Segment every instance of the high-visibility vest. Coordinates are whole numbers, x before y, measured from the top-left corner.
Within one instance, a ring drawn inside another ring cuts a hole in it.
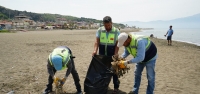
[[[67,65],[70,59],[70,55],[71,56],[68,49],[64,48],[57,48],[53,50],[53,51],[49,56],[49,60],[51,65],[53,66],[53,64],[51,60],[51,59],[54,55],[58,55],[62,57],[62,69],[60,70],[66,69],[67,68],[66,64]]]
[[[137,53],[138,40],[142,38],[145,39],[149,40],[148,41],[148,42],[145,48],[146,49],[145,53],[145,57],[143,61],[141,62],[146,62],[153,58],[157,53],[157,49],[153,42],[150,42],[152,41],[148,38],[150,37],[138,35],[129,35],[133,37],[132,38],[130,45],[127,47],[126,48],[130,54],[134,57],[136,57]]]
[[[108,56],[106,55],[110,56],[114,55],[115,47],[118,35],[119,30],[117,28],[113,27],[111,31],[108,32],[108,36],[107,37],[106,33],[107,32],[104,26],[102,27],[100,27],[100,32],[99,33],[100,37],[99,52],[100,54],[104,55]]]

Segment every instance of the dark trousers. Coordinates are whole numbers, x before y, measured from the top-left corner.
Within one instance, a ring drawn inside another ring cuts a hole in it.
[[[167,36],[167,40],[171,40],[172,38],[172,36]]]
[[[113,79],[114,89],[118,89],[119,87],[120,81],[119,83],[118,77],[115,73],[113,76]]]
[[[101,59],[101,63],[102,61],[104,65],[105,63],[106,66],[111,68],[111,62],[114,60],[112,58],[113,54],[112,53],[108,53],[112,55],[105,56],[104,54],[101,54],[99,51],[99,55],[103,55],[101,56],[105,57]],[[113,79],[114,89],[118,89],[119,87],[120,82],[119,81],[118,76],[115,74],[113,74]]]
[[[80,81],[79,76],[75,68],[74,62],[72,57],[71,59],[72,63],[71,61],[73,67],[71,73],[73,77],[77,91],[80,92],[81,92],[81,86],[79,82]],[[53,79],[50,74],[48,80],[47,89],[45,90],[52,90]],[[55,67],[53,70],[55,74],[56,72]]]

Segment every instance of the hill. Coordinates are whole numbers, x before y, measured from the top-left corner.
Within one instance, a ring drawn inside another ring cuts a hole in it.
[[[0,6],[0,20],[11,20],[16,16],[18,16],[20,14],[26,15],[26,16],[30,17],[31,20],[43,22],[55,22],[56,18],[56,17],[60,17],[64,18],[69,21],[75,21],[80,22],[82,21],[92,23],[102,23],[102,21],[101,20],[97,20],[95,19],[82,17],[80,18],[72,16],[66,15],[54,14],[44,13],[40,14],[42,13],[35,13],[31,12],[23,11],[14,10],[6,8],[7,7]],[[125,27],[125,25],[118,23],[114,23],[114,26],[119,27]]]
[[[147,22],[133,21],[123,22],[121,23],[126,24],[130,26],[142,27],[143,28],[165,28],[167,27],[168,29],[169,25],[173,25],[173,27],[178,28],[200,28],[199,23],[200,25],[200,13],[198,14],[186,17],[174,19],[172,20],[164,21],[160,20]]]

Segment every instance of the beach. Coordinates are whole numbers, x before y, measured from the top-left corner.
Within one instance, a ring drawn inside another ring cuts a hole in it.
[[[48,75],[46,66],[47,64],[47,59],[52,50],[58,46],[67,46],[71,49],[73,54],[76,58],[74,59],[75,63],[75,66],[80,78],[80,82],[83,92],[84,90],[84,82],[88,68],[92,58],[92,53],[94,49],[95,36],[96,30],[47,30],[45,31],[33,31],[10,33],[0,33],[0,71],[0,94],[4,94],[9,92],[13,90],[17,94],[41,94],[44,90],[48,81]],[[167,40],[153,38],[151,39],[157,47],[158,51],[158,58],[156,62],[155,70],[156,74],[155,94],[200,94],[200,47],[198,46],[182,42],[173,42],[171,47],[167,45]],[[132,88],[134,83],[134,74],[135,64],[131,64],[129,72],[120,78],[120,94],[125,94],[129,92]],[[72,74],[70,75],[65,83],[64,88],[67,93],[73,93],[77,91],[73,82]],[[146,72],[145,68],[142,74],[142,78],[140,87],[139,94],[146,94],[147,83]],[[108,94],[112,94],[113,86],[112,80],[109,85],[109,89]],[[57,73],[56,76],[61,77],[65,76],[65,70]],[[123,48],[120,48],[119,54],[123,54]],[[126,59],[130,59],[133,57],[131,55]],[[134,32],[130,30],[126,32]],[[120,30],[124,32],[127,30]]]

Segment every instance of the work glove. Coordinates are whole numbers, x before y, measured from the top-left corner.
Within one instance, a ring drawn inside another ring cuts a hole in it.
[[[68,77],[65,77],[61,79],[61,82],[62,86],[63,86],[67,78]]]
[[[129,62],[130,61],[127,61],[121,60],[119,64],[118,62],[118,66],[123,69],[126,68],[126,67]]]
[[[58,77],[54,76],[53,79],[55,84],[56,83],[60,80]]]

